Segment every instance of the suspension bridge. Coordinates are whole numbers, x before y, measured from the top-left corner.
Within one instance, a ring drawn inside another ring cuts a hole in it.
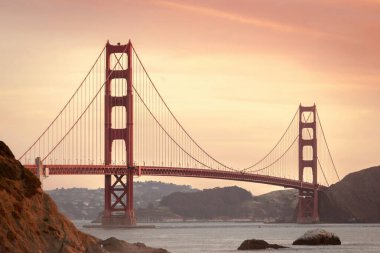
[[[318,222],[318,192],[324,190],[339,179],[323,130],[320,118],[316,106],[299,106],[281,137],[271,150],[259,161],[243,169],[237,169],[217,159],[199,145],[174,115],[154,84],[131,42],[124,45],[111,45],[108,41],[83,80],[69,100],[51,123],[28,149],[19,158],[22,164],[38,176],[57,175],[104,175],[105,190],[104,211],[102,222],[105,225],[119,224],[132,225],[136,223],[133,205],[133,176],[193,177],[252,182],[299,189],[299,196],[297,222],[301,223]]]

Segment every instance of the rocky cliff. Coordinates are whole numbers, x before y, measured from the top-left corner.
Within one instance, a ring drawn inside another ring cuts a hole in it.
[[[48,195],[43,192],[40,187],[41,183],[32,173],[25,169],[14,157],[11,151],[4,143],[0,141],[0,248],[0,252],[23,252],[43,253],[47,252],[51,253],[58,252],[92,252],[96,253],[119,252],[138,252],[145,253],[149,252],[156,253],[168,252],[162,249],[155,249],[147,247],[140,243],[132,244],[112,238],[103,241],[92,236],[83,233],[76,229],[74,225],[61,214],[59,213],[55,204]]]
[[[350,174],[345,177],[339,182],[329,187],[328,191],[320,193],[319,206],[321,222],[362,222],[367,223],[376,222],[374,223],[380,222],[380,166],[376,166],[356,172]]]

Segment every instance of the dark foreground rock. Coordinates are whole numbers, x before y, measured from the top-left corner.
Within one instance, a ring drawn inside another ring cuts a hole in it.
[[[339,237],[334,234],[330,232],[328,232],[322,229],[313,229],[315,230],[310,230],[308,231],[302,236],[293,242],[293,245],[340,245],[341,243]]]
[[[0,140],[0,252],[15,253],[41,252],[84,253],[166,253],[166,250],[150,248],[141,243],[132,244],[112,238],[103,241],[90,235],[81,232],[65,217],[59,213],[55,204],[49,196],[42,191],[40,181],[31,172],[27,170],[16,160],[8,147]]]
[[[121,240],[119,240],[113,237],[112,237],[105,240],[101,241],[101,246],[106,250],[111,253],[114,252],[123,252],[127,253],[131,252],[146,253],[168,253],[168,251],[164,249],[157,249],[148,247],[144,244],[142,243],[135,243],[131,244]]]
[[[287,248],[285,247],[280,245],[274,244],[270,244],[263,240],[249,239],[251,240],[246,240],[239,246],[238,250],[255,250],[270,249],[274,249]]]

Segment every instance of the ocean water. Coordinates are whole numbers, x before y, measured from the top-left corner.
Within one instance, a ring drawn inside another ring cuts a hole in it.
[[[189,253],[202,252],[206,253],[225,252],[243,252],[236,250],[245,239],[261,239],[265,240],[269,243],[274,243],[289,247],[288,249],[283,249],[277,250],[283,252],[343,252],[367,252],[380,253],[380,224],[317,224],[309,225],[287,224],[236,223],[228,222],[160,223],[153,224],[157,228],[149,229],[115,229],[85,228],[81,227],[88,222],[84,221],[74,221],[75,225],[84,232],[95,236],[102,239],[108,238],[112,236],[130,242],[142,242],[149,246],[154,247],[164,248],[173,253]],[[307,231],[316,228],[322,228],[338,235],[342,241],[342,245],[338,246],[291,246],[292,242]]]

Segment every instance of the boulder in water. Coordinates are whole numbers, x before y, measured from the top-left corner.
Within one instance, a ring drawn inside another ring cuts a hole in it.
[[[339,245],[342,243],[341,242],[338,236],[333,233],[327,231],[322,229],[315,229],[307,231],[303,236],[302,236],[297,239],[293,242],[293,245]]]
[[[106,252],[123,252],[128,253],[126,252],[137,253],[170,253],[166,250],[164,249],[159,249],[147,247],[145,244],[141,243],[128,243],[124,241],[116,239],[117,238],[111,237],[107,239],[102,241],[101,242],[102,248],[106,250],[108,251]]]
[[[244,242],[239,246],[238,250],[255,250],[270,249],[274,249],[287,248],[285,247],[280,245],[274,244],[270,244],[263,240],[249,239],[249,240],[242,241]]]

